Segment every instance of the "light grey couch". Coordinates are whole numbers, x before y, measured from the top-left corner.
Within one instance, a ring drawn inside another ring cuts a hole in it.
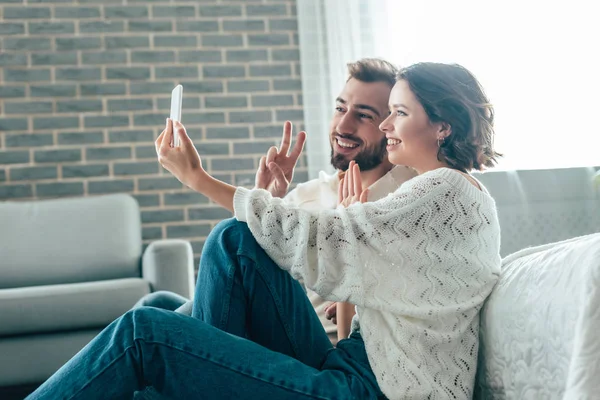
[[[41,382],[45,380],[113,320],[128,310],[145,294],[158,290],[168,290],[190,298],[193,293],[193,256],[190,243],[183,240],[161,240],[151,243],[142,255],[142,245],[140,211],[136,200],[129,195],[118,194],[106,196],[22,202],[0,202],[0,388]]]

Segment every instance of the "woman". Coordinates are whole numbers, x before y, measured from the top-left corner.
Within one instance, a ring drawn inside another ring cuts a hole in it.
[[[214,229],[204,246],[200,269],[209,272],[206,284],[219,289],[218,294],[195,300],[195,319],[153,308],[134,309],[115,321],[29,398],[67,399],[129,398],[133,392],[150,385],[169,398],[376,399],[424,399],[471,398],[477,357],[479,310],[497,280],[500,265],[499,246],[500,233],[494,201],[480,183],[467,173],[493,164],[498,155],[493,149],[493,110],[473,74],[458,65],[420,63],[401,70],[389,99],[390,115],[379,127],[388,137],[387,153],[392,163],[408,165],[421,174],[381,201],[361,204],[359,200],[364,197],[356,164],[350,166],[339,194],[345,208],[314,213],[295,209],[264,191],[232,187],[209,176],[202,167],[201,160],[183,126],[176,124],[183,146],[173,149],[173,127],[171,122],[155,142],[160,163],[185,184],[235,213],[236,220],[225,221]],[[357,311],[350,337],[333,349],[302,290],[290,274],[327,300],[356,303]],[[281,173],[275,164],[265,166],[271,174]],[[272,343],[277,329],[286,341]]]

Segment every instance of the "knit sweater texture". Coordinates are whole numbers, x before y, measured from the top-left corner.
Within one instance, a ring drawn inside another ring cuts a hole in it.
[[[360,329],[371,367],[384,394],[390,399],[472,399],[478,347],[479,311],[497,281],[500,271],[500,230],[494,201],[482,185],[480,191],[458,172],[447,168],[440,168],[420,175],[406,182],[396,191],[378,201],[316,212],[294,207],[262,190],[237,189],[233,200],[236,218],[247,223],[256,240],[271,258],[296,279],[302,279],[306,286],[327,300],[349,302],[358,306],[352,329]]]

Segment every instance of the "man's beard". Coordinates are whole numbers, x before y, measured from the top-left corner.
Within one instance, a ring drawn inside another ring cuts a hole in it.
[[[380,143],[371,148],[365,148],[358,153],[354,158],[346,158],[348,155],[338,154],[334,154],[333,143],[331,149],[331,164],[336,170],[347,171],[350,161],[354,160],[358,165],[361,171],[369,171],[379,166],[384,160],[387,155],[386,147],[387,143],[387,138],[383,138]]]

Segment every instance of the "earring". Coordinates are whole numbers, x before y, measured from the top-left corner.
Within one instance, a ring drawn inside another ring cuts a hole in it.
[[[439,149],[444,143],[445,139],[446,138],[438,138],[437,143]]]

